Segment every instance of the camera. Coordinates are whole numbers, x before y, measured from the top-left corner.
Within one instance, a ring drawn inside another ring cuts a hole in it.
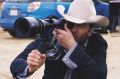
[[[33,17],[22,17],[18,18],[15,22],[14,27],[15,32],[17,36],[25,38],[24,37],[34,36],[38,34],[42,34],[41,35],[45,33],[46,31],[47,33],[49,29],[58,28],[62,28],[60,29],[64,28],[64,25],[66,21],[64,20],[66,19],[43,19],[45,20],[35,18]]]
[[[66,20],[64,19],[43,19],[45,20],[38,19],[31,17],[24,17],[22,18],[18,18],[15,23],[14,28],[17,34],[21,37],[25,37],[31,35],[37,34],[39,33],[42,39],[44,39],[42,44],[41,44],[37,47],[37,51],[38,50],[43,53],[45,53],[48,59],[51,60],[59,60],[63,54],[63,52],[61,52],[61,50],[63,47],[59,44],[58,43],[54,36],[52,36],[52,33],[54,31],[52,30],[52,32],[49,32],[49,30],[53,29],[56,29],[54,28],[60,29],[64,29],[64,25],[66,22]]]

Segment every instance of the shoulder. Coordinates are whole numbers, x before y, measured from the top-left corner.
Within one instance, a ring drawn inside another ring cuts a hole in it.
[[[90,45],[94,45],[94,47],[103,46],[104,45],[107,49],[107,41],[102,37],[103,36],[98,33],[94,32],[93,32],[91,36],[90,38],[89,36],[89,41]]]
[[[103,36],[96,32],[93,32],[91,36],[92,37],[89,37],[90,40],[95,41],[104,41],[106,40],[102,37]]]

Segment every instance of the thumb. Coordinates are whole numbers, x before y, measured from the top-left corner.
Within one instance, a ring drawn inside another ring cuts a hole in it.
[[[64,28],[64,30],[68,32],[70,32],[70,31],[65,23]]]
[[[41,65],[44,64],[44,63],[46,59],[46,55],[44,54],[42,54],[41,56],[42,62],[41,60]]]
[[[46,59],[46,55],[45,54],[41,54],[41,59],[44,60]]]

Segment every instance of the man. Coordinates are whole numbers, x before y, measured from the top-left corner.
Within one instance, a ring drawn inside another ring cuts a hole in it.
[[[45,67],[43,79],[106,79],[107,72],[106,59],[106,53],[107,45],[106,41],[102,38],[102,36],[92,31],[92,26],[98,24],[104,26],[108,25],[109,22],[107,18],[103,16],[97,16],[96,13],[93,2],[90,0],[74,0],[71,4],[67,13],[66,15],[64,12],[65,8],[61,5],[59,5],[57,9],[60,14],[64,17],[67,22],[64,27],[64,30],[59,29],[55,29],[54,34],[59,44],[63,47],[61,50],[61,52],[63,52],[62,58],[58,60],[51,60],[47,59],[45,54],[44,53],[37,50],[35,49],[41,44],[42,40],[41,38],[38,38],[30,44],[27,47],[20,55],[18,55],[12,63],[11,66],[11,72],[14,78],[21,78],[21,79],[29,76],[41,67],[44,63],[45,61]]]

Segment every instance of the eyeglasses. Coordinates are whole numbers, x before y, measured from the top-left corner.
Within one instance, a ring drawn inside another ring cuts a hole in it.
[[[81,24],[77,24],[69,21],[66,22],[68,28],[71,29],[76,25],[79,27],[90,26],[91,26],[91,24],[85,23]]]

